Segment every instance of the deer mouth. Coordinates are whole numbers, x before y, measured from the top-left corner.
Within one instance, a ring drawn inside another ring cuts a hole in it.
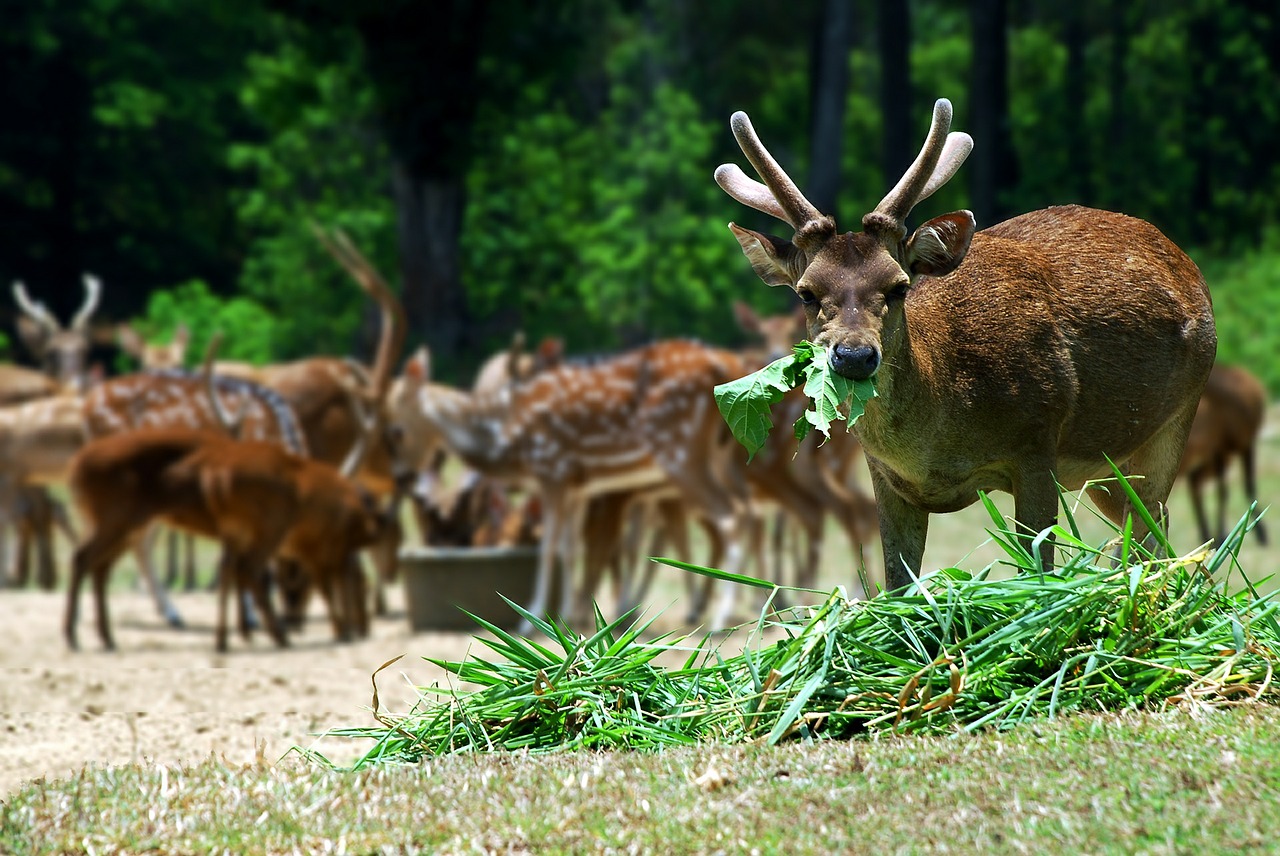
[[[836,374],[851,380],[866,380],[874,376],[881,363],[881,354],[879,348],[869,345],[850,345],[841,343],[830,347],[828,351],[828,361],[831,368]]]

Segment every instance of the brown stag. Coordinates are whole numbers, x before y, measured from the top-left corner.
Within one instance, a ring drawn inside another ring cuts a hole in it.
[[[849,379],[875,378],[878,390],[855,429],[866,455],[877,502],[888,589],[901,588],[920,572],[930,515],[966,508],[982,490],[1013,493],[1017,526],[1029,538],[1055,524],[1059,484],[1071,490],[1111,475],[1108,457],[1132,480],[1138,498],[1162,520],[1195,409],[1215,356],[1216,335],[1209,293],[1197,266],[1153,226],[1135,218],[1076,206],[1054,207],[1022,215],[979,232],[970,211],[946,213],[909,232],[905,221],[912,210],[953,176],[973,146],[967,134],[950,133],[952,106],[943,98],[935,104],[932,126],[919,156],[891,192],[862,221],[863,233],[838,233],[833,217],[819,213],[762,145],[745,113],[734,113],[730,127],[763,185],[732,164],[719,166],[714,178],[733,199],[785,222],[795,231],[791,241],[729,224],[755,273],[768,284],[791,286],[806,307],[809,338],[824,349],[832,370]],[[1097,507],[1118,524],[1133,513],[1125,493],[1092,483],[1088,490]],[[1044,539],[1037,558],[1047,568],[1053,561],[1053,540]],[[1135,518],[1135,534],[1147,534]]]
[[[1233,459],[1241,458],[1246,494],[1251,503],[1258,503],[1255,470],[1256,446],[1261,431],[1266,405],[1266,391],[1261,381],[1242,367],[1215,364],[1200,400],[1178,471],[1187,479],[1202,539],[1207,542],[1215,538],[1220,545],[1226,539],[1227,469]],[[1203,483],[1212,476],[1217,482],[1218,508],[1216,533],[1211,533],[1202,498]],[[1255,523],[1254,530],[1260,543],[1267,544],[1266,532],[1260,519]]]

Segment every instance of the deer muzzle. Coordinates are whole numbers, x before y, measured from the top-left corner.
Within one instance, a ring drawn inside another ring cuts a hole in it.
[[[866,380],[873,376],[880,365],[881,357],[879,349],[870,345],[857,345],[837,344],[831,348],[828,359],[832,370],[843,377],[853,380]]]

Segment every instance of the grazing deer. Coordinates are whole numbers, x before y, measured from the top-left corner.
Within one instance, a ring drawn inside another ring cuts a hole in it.
[[[774,530],[775,580],[782,581],[782,545],[786,520],[797,524],[804,534],[804,547],[797,556],[796,565],[802,569],[797,583],[812,588],[816,581],[816,570],[821,557],[824,516],[829,511],[850,538],[859,568],[865,568],[864,542],[871,536],[877,517],[874,501],[856,484],[851,473],[862,455],[856,437],[845,431],[837,431],[820,446],[817,435],[798,442],[790,431],[773,431],[748,471],[764,494],[773,493],[781,506]],[[745,353],[749,362],[762,364],[790,353],[793,345],[806,335],[806,319],[802,306],[790,313],[762,317],[742,301],[734,302],[734,315],[740,329],[758,342]],[[777,407],[773,419],[780,425],[790,425],[799,420],[809,405],[801,390],[792,390]]]
[[[1187,478],[1202,539],[1206,542],[1213,540],[1203,503],[1202,490],[1204,481],[1211,476],[1216,480],[1218,497],[1216,540],[1220,544],[1226,539],[1227,469],[1233,459],[1239,457],[1242,463],[1246,495],[1252,504],[1257,502],[1255,455],[1266,407],[1266,390],[1262,383],[1245,369],[1235,366],[1214,365],[1199,402],[1179,468],[1179,474]],[[1266,532],[1260,518],[1253,527],[1260,543],[1267,544]]]
[[[403,308],[388,284],[342,231],[325,232],[317,227],[314,231],[320,243],[376,303],[381,312],[381,333],[372,370],[349,358],[313,357],[280,364],[256,367],[218,362],[213,366],[216,374],[245,377],[278,391],[295,411],[312,457],[338,466],[365,432],[366,412],[376,413],[378,428],[355,478],[382,499],[395,495],[404,472],[417,470],[431,449],[431,440],[401,426],[390,405],[391,369],[404,347],[406,324]],[[375,597],[378,615],[386,613],[382,585],[394,579],[397,568],[395,553],[375,551]]]
[[[222,542],[216,650],[227,650],[226,601],[232,588],[249,590],[272,638],[281,646],[288,642],[265,590],[266,562],[274,556],[288,557],[302,566],[328,602],[335,638],[342,640],[367,631],[362,574],[356,561],[356,551],[388,540],[399,541],[396,516],[382,513],[370,495],[350,479],[360,455],[358,448],[341,472],[328,464],[286,451],[279,443],[234,439],[220,432],[171,427],[138,429],[93,440],[73,459],[69,487],[91,531],[75,552],[64,627],[67,644],[75,650],[79,590],[87,576],[93,580],[99,635],[106,650],[114,649],[106,603],[106,582],[114,561],[156,518]],[[242,609],[240,633],[249,637]]]
[[[18,319],[18,333],[28,350],[64,388],[77,392],[84,392],[87,377],[86,358],[90,343],[89,321],[99,305],[101,293],[101,281],[86,273],[83,278],[85,289],[85,300],[75,314],[69,326],[64,328],[42,302],[32,302],[22,282],[13,283],[13,294],[22,313]]]
[[[952,512],[975,502],[979,490],[1012,492],[1018,527],[1030,538],[1056,522],[1058,483],[1070,490],[1111,475],[1108,457],[1128,476],[1140,500],[1164,522],[1166,502],[1217,344],[1209,292],[1196,265],[1152,225],[1126,216],[1071,205],[1035,211],[978,232],[968,210],[944,214],[908,232],[905,222],[912,209],[951,178],[973,146],[967,134],[949,133],[952,106],[944,98],[935,104],[932,126],[919,156],[891,192],[862,221],[863,233],[838,233],[833,218],[817,211],[762,145],[745,113],[734,113],[730,127],[763,184],[750,179],[734,164],[717,168],[716,181],[735,200],[789,224],[795,235],[788,240],[728,224],[754,270],[767,284],[793,287],[806,308],[809,338],[824,349],[832,371],[851,379],[875,378],[878,391],[854,429],[866,454],[877,502],[888,589],[901,588],[920,572],[930,514]],[[1095,484],[1088,490],[1097,507],[1120,526],[1132,512],[1125,493]],[[1045,538],[1038,554],[1043,566],[1052,565],[1053,543]]]

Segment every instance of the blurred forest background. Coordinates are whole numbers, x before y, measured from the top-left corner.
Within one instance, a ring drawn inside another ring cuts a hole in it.
[[[438,374],[458,381],[515,332],[565,337],[571,353],[616,349],[655,337],[686,335],[732,345],[731,301],[741,297],[765,312],[787,309],[792,295],[759,284],[725,226],[731,219],[776,233],[784,228],[730,200],[711,180],[720,162],[745,163],[727,127],[732,110],[747,110],[765,142],[815,203],[851,229],[892,185],[921,146],[935,97],[955,102],[955,128],[973,134],[976,150],[957,178],[917,213],[916,219],[967,206],[983,226],[1046,204],[1081,202],[1149,219],[1190,252],[1206,271],[1219,310],[1222,359],[1246,363],[1280,393],[1280,24],[1276,0],[1001,0],[878,2],[855,0],[560,0],[538,3],[503,0],[221,0],[29,0],[9,5],[0,40],[0,283],[20,279],[63,320],[81,303],[83,270],[104,279],[101,322],[141,318],[149,335],[163,341],[183,319],[195,330],[194,355],[215,326],[229,332],[223,356],[261,361],[323,352],[367,354],[371,329],[359,291],[317,246],[308,222],[343,227],[402,291],[415,343],[430,345]],[[5,299],[0,326],[13,331],[13,306]],[[104,337],[101,358],[119,363]]]

